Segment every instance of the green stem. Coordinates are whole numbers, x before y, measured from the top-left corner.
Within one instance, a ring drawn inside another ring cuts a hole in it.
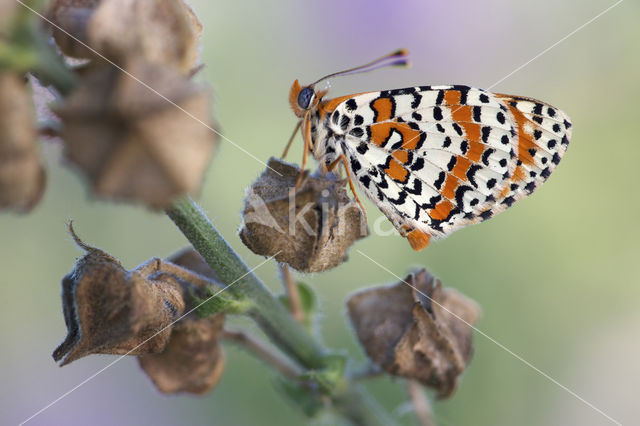
[[[297,322],[293,321],[289,313],[280,301],[276,299],[266,287],[232,249],[201,210],[189,199],[184,198],[175,202],[166,212],[208,264],[219,276],[224,283],[230,284],[227,292],[239,299],[250,299],[251,305],[248,314],[258,323],[266,334],[286,353],[306,368],[321,369],[325,366],[324,359],[326,352]]]
[[[327,361],[331,358],[326,349],[321,345],[300,325],[240,258],[219,233],[206,216],[193,201],[187,198],[183,198],[174,202],[170,208],[166,209],[166,213],[210,266],[228,286],[228,292],[235,298],[250,301],[251,306],[248,313],[279,348],[306,369],[321,370],[328,367]],[[362,388],[347,381],[341,381],[340,385],[330,392],[335,407],[356,425],[379,426],[397,424]]]

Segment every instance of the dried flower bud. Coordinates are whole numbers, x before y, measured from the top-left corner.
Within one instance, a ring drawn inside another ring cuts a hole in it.
[[[268,167],[249,189],[243,212],[243,225],[240,231],[241,240],[252,251],[257,254],[267,256],[275,255],[275,259],[303,272],[318,272],[333,268],[346,260],[346,254],[350,246],[357,240],[368,235],[362,213],[357,203],[348,197],[345,189],[346,181],[337,179],[330,173],[324,176],[318,173],[312,176],[306,176],[299,190],[295,193],[294,188],[300,172],[300,168],[271,157]]]
[[[38,152],[37,139],[37,134],[34,123],[34,110],[29,90],[24,80],[20,75],[8,72],[0,72],[0,209],[10,208],[20,212],[26,212],[32,209],[40,199],[44,190],[46,177],[44,168]]]
[[[152,277],[152,273],[158,269],[153,263],[142,265],[138,270],[130,271],[125,270],[117,259],[100,250],[85,245],[73,234],[77,242],[88,253],[76,263],[73,271],[62,280],[62,292],[63,308],[68,334],[65,339],[53,353],[54,361],[62,360],[62,366],[89,354],[129,354],[133,355],[163,351],[171,333],[169,325],[181,315],[185,308],[182,288],[178,280],[168,274]]]
[[[360,342],[373,362],[391,374],[414,379],[437,390],[441,398],[451,396],[455,390],[458,379],[472,356],[472,328],[481,313],[476,303],[452,289],[442,289],[440,281],[423,269],[410,274],[404,281],[394,285],[367,289],[352,295],[348,301],[348,309],[350,318]]]
[[[76,58],[93,58],[93,53],[76,40],[79,40],[87,45],[87,27],[89,20],[102,0],[54,0],[51,4],[47,14],[50,21],[55,25],[52,30],[54,39],[61,51],[66,55]]]
[[[209,94],[184,77],[166,68],[135,60],[126,67],[139,79],[159,91],[160,96],[130,77],[111,67],[96,67],[82,77],[80,87],[55,111],[64,123],[63,135],[66,157],[86,174],[92,185],[94,193],[105,198],[140,201],[153,208],[164,208],[178,196],[197,191],[217,143],[215,135],[204,123],[209,123]]]

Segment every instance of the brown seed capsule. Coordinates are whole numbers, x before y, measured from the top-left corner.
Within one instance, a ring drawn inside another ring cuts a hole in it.
[[[199,253],[194,249],[190,247],[187,247],[173,254],[166,259],[172,263],[180,266],[190,271],[219,282],[221,281],[216,272],[212,270]]]
[[[54,0],[51,4],[47,13],[47,18],[54,24],[52,29],[55,42],[64,54],[76,58],[92,58],[94,54],[83,45],[88,43],[87,34],[87,27],[89,20],[102,0]]]
[[[102,54],[118,63],[124,58],[139,57],[153,63],[173,66],[186,76],[197,64],[199,53],[199,42],[202,26],[190,7],[181,0],[147,0],[143,1],[121,0],[103,0],[91,18],[87,31],[89,44]]]
[[[40,199],[44,190],[46,177],[37,142],[37,134],[34,123],[34,110],[30,94],[24,80],[20,75],[8,72],[0,72],[0,209],[11,209],[24,213],[32,209]]]
[[[224,369],[225,360],[220,341],[224,319],[224,314],[217,314],[203,319],[199,319],[190,316],[177,323],[173,330],[168,344],[162,353],[141,355],[138,359],[141,367],[151,379],[160,392],[167,393],[185,392],[197,394],[202,394],[207,392],[215,386],[221,377]]]
[[[164,393],[172,393],[185,392],[199,394],[205,393],[212,389],[218,382],[224,369],[225,361],[220,342],[225,316],[222,312],[206,318],[199,318],[195,313],[191,312],[179,321],[174,327],[168,343],[163,353],[142,355],[138,358],[140,365],[159,390]],[[174,264],[205,277],[217,280],[217,275],[204,261],[197,251],[189,248],[170,256],[168,260]],[[207,283],[191,279],[190,283],[194,290]],[[187,298],[187,305],[184,312],[190,312],[195,308],[192,299]]]
[[[126,68],[137,78],[159,92],[154,92],[129,76],[111,67],[96,67],[82,76],[80,87],[55,110],[62,120],[64,126],[62,135],[65,146],[65,156],[87,175],[96,195],[106,198],[139,201],[153,208],[164,208],[180,195],[197,192],[218,140],[210,128],[210,102],[209,93],[182,76],[165,67],[155,65],[139,60],[131,60]]]
[[[240,233],[241,241],[256,254],[267,256],[275,255],[275,259],[303,272],[318,272],[333,268],[346,260],[348,248],[356,241],[368,235],[368,231],[361,211],[357,203],[348,197],[345,189],[346,181],[336,179],[332,174],[322,175],[318,173],[305,177],[298,191],[294,190],[300,171],[298,167],[271,157],[268,167],[249,189],[243,212],[243,223]]]
[[[74,58],[95,58],[97,53],[120,65],[126,62],[128,58],[135,57],[157,64],[172,67],[187,76],[197,65],[199,53],[199,40],[202,30],[202,26],[191,8],[183,0],[55,0],[49,9],[48,18],[54,24],[53,33],[55,41],[63,53]],[[82,45],[88,44],[94,52]]]
[[[440,281],[423,269],[412,273],[402,282],[389,286],[366,289],[351,296],[347,303],[350,318],[360,342],[373,362],[391,374],[414,379],[437,390],[440,397],[450,397],[455,390],[458,379],[471,358],[472,352],[472,328],[481,313],[476,303],[452,289],[442,289]]]
[[[68,334],[65,339],[53,353],[54,360],[62,361],[61,365],[65,365],[84,356],[97,353],[106,354],[128,354],[133,355],[162,351],[167,343],[171,330],[171,325],[184,311],[183,291],[179,281],[166,273],[156,279],[149,277],[150,269],[148,264],[142,270],[126,271],[117,259],[100,250],[87,246],[78,240],[78,244],[88,252],[77,262],[72,272],[63,279],[62,286],[63,308]]]

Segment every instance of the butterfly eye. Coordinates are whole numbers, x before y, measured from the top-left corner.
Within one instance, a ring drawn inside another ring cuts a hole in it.
[[[311,104],[312,101],[315,96],[315,94],[314,90],[310,87],[304,87],[300,92],[297,99],[297,102],[300,108],[307,110]]]

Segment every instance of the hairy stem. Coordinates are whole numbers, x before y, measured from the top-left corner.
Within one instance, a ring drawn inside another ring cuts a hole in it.
[[[224,329],[222,333],[222,338],[226,340],[234,342],[244,347],[255,354],[258,357],[277,370],[287,378],[294,379],[300,375],[300,371],[289,363],[284,360],[265,345],[254,337],[241,331],[229,330]]]
[[[299,363],[307,368],[318,369],[325,367],[324,360],[326,350],[313,339],[297,322],[293,321],[286,309],[271,293],[266,287],[232,249],[201,210],[189,199],[184,198],[175,202],[166,212],[208,264],[228,286],[227,292],[239,299],[248,299],[253,303],[248,313],[261,327],[266,334],[286,353]]]
[[[285,264],[281,264],[279,265],[281,276],[290,305],[291,314],[297,322],[302,322],[304,319],[304,313],[302,307],[298,286],[295,281],[287,265]]]
[[[437,426],[434,420],[430,402],[424,391],[423,387],[418,381],[409,379],[407,382],[407,388],[414,410],[414,412],[421,426]]]
[[[303,367],[310,370],[321,370],[327,367],[328,351],[309,334],[299,323],[295,321],[285,307],[275,297],[239,257],[195,203],[187,198],[181,198],[173,203],[166,213],[210,266],[227,285],[229,293],[236,298],[250,301],[251,307],[248,312],[274,344]],[[343,415],[357,425],[395,425],[395,421],[360,387],[348,381],[342,381],[338,389],[333,389],[331,396],[335,406]]]

